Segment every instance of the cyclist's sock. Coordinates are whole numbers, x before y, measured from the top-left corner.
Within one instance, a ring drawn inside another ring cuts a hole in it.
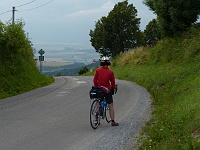
[[[114,122],[116,121],[112,120],[110,121]]]

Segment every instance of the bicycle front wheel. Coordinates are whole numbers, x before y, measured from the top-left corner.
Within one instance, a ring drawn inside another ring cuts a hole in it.
[[[93,100],[92,105],[91,103],[90,114],[90,124],[93,129],[95,129],[99,126],[100,122],[99,107],[99,101],[97,100]]]

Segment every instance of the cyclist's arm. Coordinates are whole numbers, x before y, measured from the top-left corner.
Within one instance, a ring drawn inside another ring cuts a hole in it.
[[[111,80],[111,85],[113,89],[116,89],[115,77],[113,71],[111,74],[110,82]]]
[[[98,86],[98,79],[97,81],[98,77],[98,74],[96,70],[93,80],[94,86]]]

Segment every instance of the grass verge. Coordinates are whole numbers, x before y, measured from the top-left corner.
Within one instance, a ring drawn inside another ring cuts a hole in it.
[[[115,67],[113,68],[115,72],[117,78],[131,81],[146,87],[151,94],[152,98],[153,116],[150,122],[149,121],[144,129],[145,138],[142,140],[143,144],[141,149],[153,149],[157,150],[160,149],[164,150],[193,149],[200,149],[200,113],[199,96],[200,98],[199,88],[200,86],[199,65],[195,63],[181,66],[176,66],[172,64],[164,65],[133,66]]]
[[[143,86],[150,92],[152,99],[153,116],[143,129],[142,136],[139,143],[142,143],[139,149],[152,150],[199,150],[200,148],[200,91],[200,47],[199,43],[200,39],[200,28],[195,27],[180,37],[171,38],[161,41],[153,48],[138,48],[124,53],[114,60],[113,60],[111,68],[114,70],[116,78],[131,81]]]
[[[33,89],[45,86],[50,84],[54,82],[54,78],[52,77],[44,76],[40,74],[35,64],[22,58],[18,57],[16,57],[12,62],[8,62],[0,63],[1,68],[0,69],[0,78],[1,76],[0,85],[0,99],[1,99],[19,94],[29,91]]]

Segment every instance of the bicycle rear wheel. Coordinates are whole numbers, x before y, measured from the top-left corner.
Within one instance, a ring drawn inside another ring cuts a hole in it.
[[[106,106],[104,109],[104,115],[106,119],[106,120],[109,124],[111,120],[110,118],[109,109],[107,105]]]
[[[95,129],[99,126],[100,122],[99,106],[99,101],[96,99],[95,101],[94,99],[91,105],[90,112],[90,124],[93,129]]]

